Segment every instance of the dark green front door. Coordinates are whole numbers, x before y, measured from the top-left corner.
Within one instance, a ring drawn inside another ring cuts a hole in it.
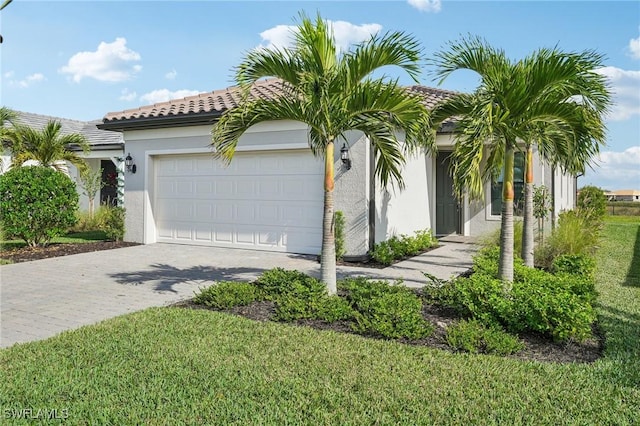
[[[460,233],[460,214],[458,202],[453,192],[453,179],[449,172],[450,158],[451,152],[438,152],[436,159],[436,235],[446,235],[454,233]]]

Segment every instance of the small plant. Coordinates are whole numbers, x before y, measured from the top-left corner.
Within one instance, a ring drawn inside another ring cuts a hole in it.
[[[410,256],[414,256],[436,245],[437,241],[429,230],[420,230],[415,232],[414,236],[408,236],[403,234],[399,236],[393,236],[386,241],[376,244],[370,255],[376,261],[384,265],[391,265],[394,261],[402,259]]]
[[[29,246],[44,246],[54,237],[62,235],[75,223],[78,206],[78,195],[73,181],[66,175],[47,167],[37,166],[17,167],[0,176],[0,219],[4,232],[9,235],[14,235],[26,241]]]
[[[345,222],[344,215],[342,211],[336,211],[334,215],[334,228],[335,248],[336,260],[342,260],[344,256],[346,251],[345,232]]]
[[[104,231],[108,240],[120,241],[124,238],[125,230],[125,209],[121,207],[108,206],[106,210],[102,231]]]
[[[235,282],[223,281],[209,287],[199,290],[193,299],[194,303],[200,304],[217,309],[227,309],[236,306],[246,306],[260,299],[260,294],[256,287],[250,283],[242,282]]]
[[[103,169],[93,170],[88,167],[81,169],[79,174],[80,184],[83,190],[83,194],[88,197],[89,205],[89,216],[92,217],[94,212],[94,202],[96,195],[105,185],[102,179]]]
[[[533,216],[538,220],[538,230],[540,237],[540,241],[544,241],[544,230],[545,222],[551,212],[551,197],[549,192],[545,185],[535,186],[534,184],[533,189]]]
[[[507,355],[515,353],[523,349],[524,345],[518,338],[507,333],[499,327],[487,327],[477,320],[461,320],[447,328],[446,340],[451,347],[458,350],[473,353],[481,353],[501,355]]]

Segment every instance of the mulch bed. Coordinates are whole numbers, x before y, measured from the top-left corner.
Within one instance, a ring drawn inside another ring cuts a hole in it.
[[[525,343],[525,349],[509,357],[517,359],[559,363],[589,363],[593,362],[602,356],[603,340],[602,334],[595,326],[594,331],[594,338],[581,343],[570,342],[564,343],[557,343],[544,336],[533,334],[526,334],[518,337]],[[450,352],[456,352],[446,344],[446,327],[461,318],[452,310],[439,307],[424,305],[423,310],[423,317],[435,326],[435,332],[429,337],[417,340],[403,339],[397,339],[398,342],[415,346],[421,346],[444,350]],[[222,311],[228,313],[241,316],[256,321],[270,321],[275,313],[275,306],[273,302],[263,301],[246,306],[241,306]],[[348,321],[339,321],[332,323],[316,320],[298,320],[294,325],[310,327],[319,330],[331,330],[336,332],[356,334]],[[174,304],[173,306],[191,309],[211,309],[204,306],[195,304],[191,299]],[[368,338],[381,338],[377,336],[364,336]]]
[[[0,258],[8,260],[14,263],[24,262],[88,252],[107,250],[138,245],[138,243],[109,241],[97,241],[88,243],[69,243],[51,244],[45,247],[24,247],[15,249],[3,250],[0,254]]]

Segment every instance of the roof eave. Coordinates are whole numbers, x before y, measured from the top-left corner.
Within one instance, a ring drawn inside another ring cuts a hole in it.
[[[131,130],[141,130],[162,128],[175,127],[195,126],[200,125],[210,125],[221,116],[222,112],[216,111],[214,112],[180,115],[171,115],[155,117],[147,117],[126,119],[107,121],[97,125],[98,129],[116,131],[121,132]]]

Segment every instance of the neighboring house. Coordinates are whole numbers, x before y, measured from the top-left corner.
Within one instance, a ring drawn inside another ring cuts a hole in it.
[[[103,169],[103,181],[105,185],[96,198],[96,202],[117,204],[118,196],[123,199],[123,156],[124,142],[121,133],[96,128],[103,121],[97,120],[88,122],[16,111],[17,117],[16,122],[39,130],[44,128],[49,121],[57,121],[61,123],[61,134],[67,134],[76,133],[83,134],[89,142],[91,150],[85,154],[78,150],[85,159],[88,165],[94,170]],[[72,164],[67,164],[69,175],[76,183],[80,197],[80,208],[84,210],[88,209],[88,198],[83,194],[77,169]],[[2,172],[6,171],[11,166],[11,153],[6,151],[2,157],[4,170]]]
[[[619,190],[613,191],[613,201],[628,202],[640,202],[640,190],[624,189],[626,190]]]
[[[320,253],[323,209],[323,161],[312,156],[308,146],[308,127],[300,122],[284,121],[262,123],[251,128],[241,137],[236,154],[228,168],[212,156],[210,147],[212,124],[226,110],[237,106],[243,96],[238,87],[225,89],[119,112],[108,113],[99,128],[122,132],[127,148],[137,165],[138,174],[128,176],[125,184],[126,240],[143,243],[159,242],[245,248],[311,254]],[[341,141],[337,141],[335,158],[336,168],[335,207],[344,212],[346,224],[346,248],[348,256],[364,256],[372,246],[396,234],[411,234],[417,230],[429,228],[439,235],[456,234],[476,236],[498,228],[500,224],[500,185],[486,184],[486,203],[458,200],[453,196],[448,156],[453,148],[453,123],[447,123],[437,137],[438,153],[435,157],[423,154],[408,158],[403,174],[406,189],[382,188],[374,177],[374,160],[370,145],[362,133],[352,132],[346,136],[352,168],[347,169],[340,160]],[[576,180],[536,160],[535,167],[536,184],[544,184],[552,190],[555,216],[562,210],[573,208],[575,202]],[[271,79],[257,82],[251,89],[251,97],[281,96],[283,86],[279,80]],[[407,88],[424,97],[426,103],[430,108],[453,92],[419,86]]]

